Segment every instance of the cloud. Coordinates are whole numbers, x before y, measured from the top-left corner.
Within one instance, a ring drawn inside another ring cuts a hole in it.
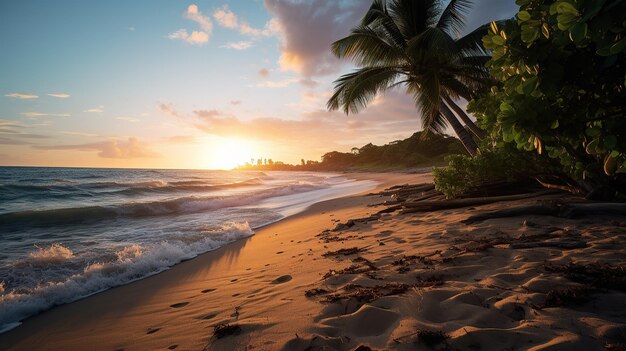
[[[214,109],[196,110],[189,114],[177,111],[172,106],[168,106],[172,114],[178,116],[183,121],[206,133],[219,136],[257,140],[264,142],[270,142],[278,146],[287,146],[296,143],[302,147],[293,149],[294,155],[289,157],[297,157],[296,153],[302,152],[305,147],[309,155],[321,154],[334,149],[346,151],[355,146],[361,146],[370,142],[383,143],[408,137],[421,127],[418,113],[411,98],[402,92],[395,90],[378,99],[369,108],[358,115],[347,116],[339,111],[328,111],[318,107],[326,99],[329,93],[310,94],[308,102],[304,102],[292,108],[303,111],[296,119],[290,119],[271,117],[243,118]],[[311,109],[305,107],[307,103],[315,107]]]
[[[307,1],[284,0],[264,0],[265,5],[269,12],[273,15],[276,22],[275,26],[281,39],[279,64],[281,69],[294,71],[306,76],[317,76],[338,72],[341,67],[339,60],[334,57],[330,51],[330,45],[335,41],[348,34],[350,28],[357,24],[371,4],[371,1],[354,0],[346,1],[313,0]]]
[[[177,111],[174,109],[172,105],[168,104],[163,104],[163,103],[159,105],[159,110],[163,113],[170,116],[177,117],[179,116]]]
[[[263,68],[258,71],[258,75],[263,78],[265,78],[269,77],[270,73],[269,69]]]
[[[132,123],[136,123],[141,121],[140,119],[133,117],[116,117],[116,119],[126,121]]]
[[[29,125],[25,125],[17,121],[11,120],[0,120],[0,144],[7,145],[29,145],[33,144],[33,141],[40,139],[47,139],[52,138],[48,135],[45,135],[33,133],[29,133],[28,130],[33,126]]]
[[[276,81],[269,80],[262,82],[256,84],[256,87],[269,88],[285,88],[293,84],[301,82],[300,81],[300,79],[296,78],[286,78],[288,79],[278,80],[274,80]]]
[[[221,47],[226,48],[238,50],[244,50],[249,48],[253,46],[251,41],[240,41],[236,42],[229,42]]]
[[[98,137],[98,134],[88,133],[83,132],[65,131],[60,131],[59,133],[67,135],[79,136],[84,137]]]
[[[242,101],[240,100],[232,100],[230,101],[231,105],[241,105],[242,103]]]
[[[39,97],[39,96],[31,94],[21,93],[9,93],[11,94],[7,94],[4,96],[19,99],[28,99],[26,100],[33,99],[38,99]]]
[[[69,98],[70,96],[69,94],[61,93],[49,93],[48,96],[57,98],[66,99],[64,98]]]
[[[218,23],[220,25],[224,27],[234,29],[238,27],[238,20],[236,15],[229,9],[227,5],[225,5],[213,12],[213,17]]]
[[[213,26],[211,20],[200,12],[197,5],[193,4],[188,6],[187,11],[185,16],[186,18],[195,22],[205,31],[207,35],[211,35]]]
[[[231,11],[227,4],[222,6],[222,7],[214,11],[213,17],[220,26],[230,29],[237,30],[240,34],[256,38],[263,37],[267,37],[276,34],[278,31],[277,22],[273,19],[267,22],[263,29],[252,27],[246,22],[239,19],[236,14]]]
[[[181,135],[179,136],[173,136],[164,138],[164,141],[168,143],[177,144],[192,144],[197,143],[197,140],[195,136],[185,135]]]
[[[103,113],[104,111],[104,106],[97,106],[99,107],[87,109],[82,112],[89,113]]]
[[[133,26],[127,28],[129,29],[127,30],[131,31],[135,31],[135,27],[131,27]]]
[[[208,34],[204,32],[198,31],[192,31],[191,34],[187,32],[188,31],[184,29],[180,29],[170,34],[169,33],[168,38],[172,40],[181,40],[193,45],[201,45],[208,42],[209,38]]]
[[[35,112],[22,112],[21,115],[28,117],[41,117],[45,116],[52,117],[68,117],[72,116],[70,114],[60,113],[55,113]]]
[[[213,25],[209,17],[205,16],[199,10],[196,4],[189,5],[185,14],[185,18],[186,18],[197,23],[202,30],[189,32],[185,29],[180,29],[167,35],[170,40],[180,40],[193,45],[201,45],[208,42],[212,32]]]
[[[96,151],[98,156],[102,158],[127,159],[136,158],[144,158],[157,157],[158,155],[152,151],[150,149],[147,144],[144,143],[135,138],[131,137],[124,141],[110,140],[92,143],[64,145],[53,145],[33,146],[38,149],[49,150],[65,150],[88,151]]]

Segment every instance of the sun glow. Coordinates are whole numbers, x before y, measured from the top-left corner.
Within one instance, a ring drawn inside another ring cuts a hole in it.
[[[255,155],[253,149],[248,142],[236,139],[223,139],[210,146],[210,158],[208,161],[208,168],[228,170],[232,169],[239,165],[243,165],[245,162],[249,162],[251,158]]]

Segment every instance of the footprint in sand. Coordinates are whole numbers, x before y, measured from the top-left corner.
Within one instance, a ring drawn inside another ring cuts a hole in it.
[[[179,346],[177,345],[172,345],[168,347],[169,350],[173,350],[177,348]]]
[[[211,289],[206,289],[201,291],[201,293],[204,293],[202,294],[212,292],[216,290],[215,288],[209,288]]]
[[[204,320],[207,320],[215,318],[217,315],[216,313],[212,313],[207,315],[201,318]]]
[[[146,333],[146,334],[150,335],[148,334],[153,334],[159,331],[160,330],[162,329],[160,328],[150,328]]]
[[[190,303],[188,302],[180,302],[182,303],[177,303],[169,306],[172,308],[180,308],[184,307]]]
[[[288,281],[292,280],[292,276],[288,275],[285,275],[281,276],[272,281],[271,284],[280,284],[288,282]]]
[[[285,252],[283,251],[280,251],[276,252],[276,254],[281,254]]]

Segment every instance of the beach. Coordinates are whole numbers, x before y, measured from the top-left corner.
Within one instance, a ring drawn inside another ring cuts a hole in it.
[[[255,234],[178,264],[158,274],[57,307],[25,320],[21,326],[0,335],[0,350],[369,350],[426,350],[435,349],[472,350],[592,350],[619,349],[626,344],[626,298],[623,273],[626,226],[625,218],[590,216],[575,220],[543,216],[526,216],[492,219],[466,225],[460,222],[477,213],[538,201],[527,199],[464,208],[412,214],[379,213],[388,197],[376,193],[395,185],[432,182],[430,173],[358,173],[343,175],[348,178],[377,181],[376,189],[364,193],[316,203],[302,212],[256,230]],[[238,327],[220,338],[214,336],[214,327],[223,323]],[[602,280],[592,280],[588,273],[595,267],[602,267]],[[548,241],[555,245],[538,245]]]

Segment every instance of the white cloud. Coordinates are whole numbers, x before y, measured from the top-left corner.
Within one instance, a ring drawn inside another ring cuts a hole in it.
[[[249,48],[252,47],[252,42],[250,41],[240,41],[238,42],[230,42],[222,46],[224,48],[226,48],[238,50],[244,50]]]
[[[66,99],[64,98],[69,98],[70,96],[69,94],[61,93],[49,93],[48,96],[52,97]]]
[[[238,27],[238,20],[236,15],[229,9],[227,5],[224,5],[213,13],[213,16],[218,23],[219,24],[224,27],[234,29]]]
[[[191,3],[188,7],[185,17],[199,24],[201,28],[205,31],[207,35],[211,35],[213,26],[209,17],[203,15],[199,10],[197,5]]]
[[[140,122],[140,119],[132,117],[116,117],[116,119],[125,121],[129,122],[134,123]]]
[[[4,96],[9,97],[10,97],[18,99],[35,99],[39,98],[39,96],[31,94],[21,93],[11,93]]]
[[[228,5],[224,5],[213,13],[213,17],[219,25],[226,28],[238,30],[241,34],[257,38],[260,37],[267,37],[275,34],[279,32],[278,26],[278,22],[272,19],[265,24],[264,28],[254,28],[247,23],[238,19],[237,15],[229,9]]]
[[[92,108],[84,110],[83,112],[90,113],[100,113],[104,112],[104,106],[100,105],[102,106],[95,107],[97,108]]]
[[[46,113],[40,112],[39,112],[22,112],[21,115],[28,117],[40,117],[44,116],[55,117],[69,117],[72,115],[68,114]]]
[[[189,5],[185,14],[185,18],[195,22],[199,25],[202,30],[188,32],[187,29],[180,29],[169,34],[168,38],[172,40],[181,40],[194,45],[201,45],[208,42],[212,32],[213,25],[209,17],[202,14],[197,5],[192,4]]]

